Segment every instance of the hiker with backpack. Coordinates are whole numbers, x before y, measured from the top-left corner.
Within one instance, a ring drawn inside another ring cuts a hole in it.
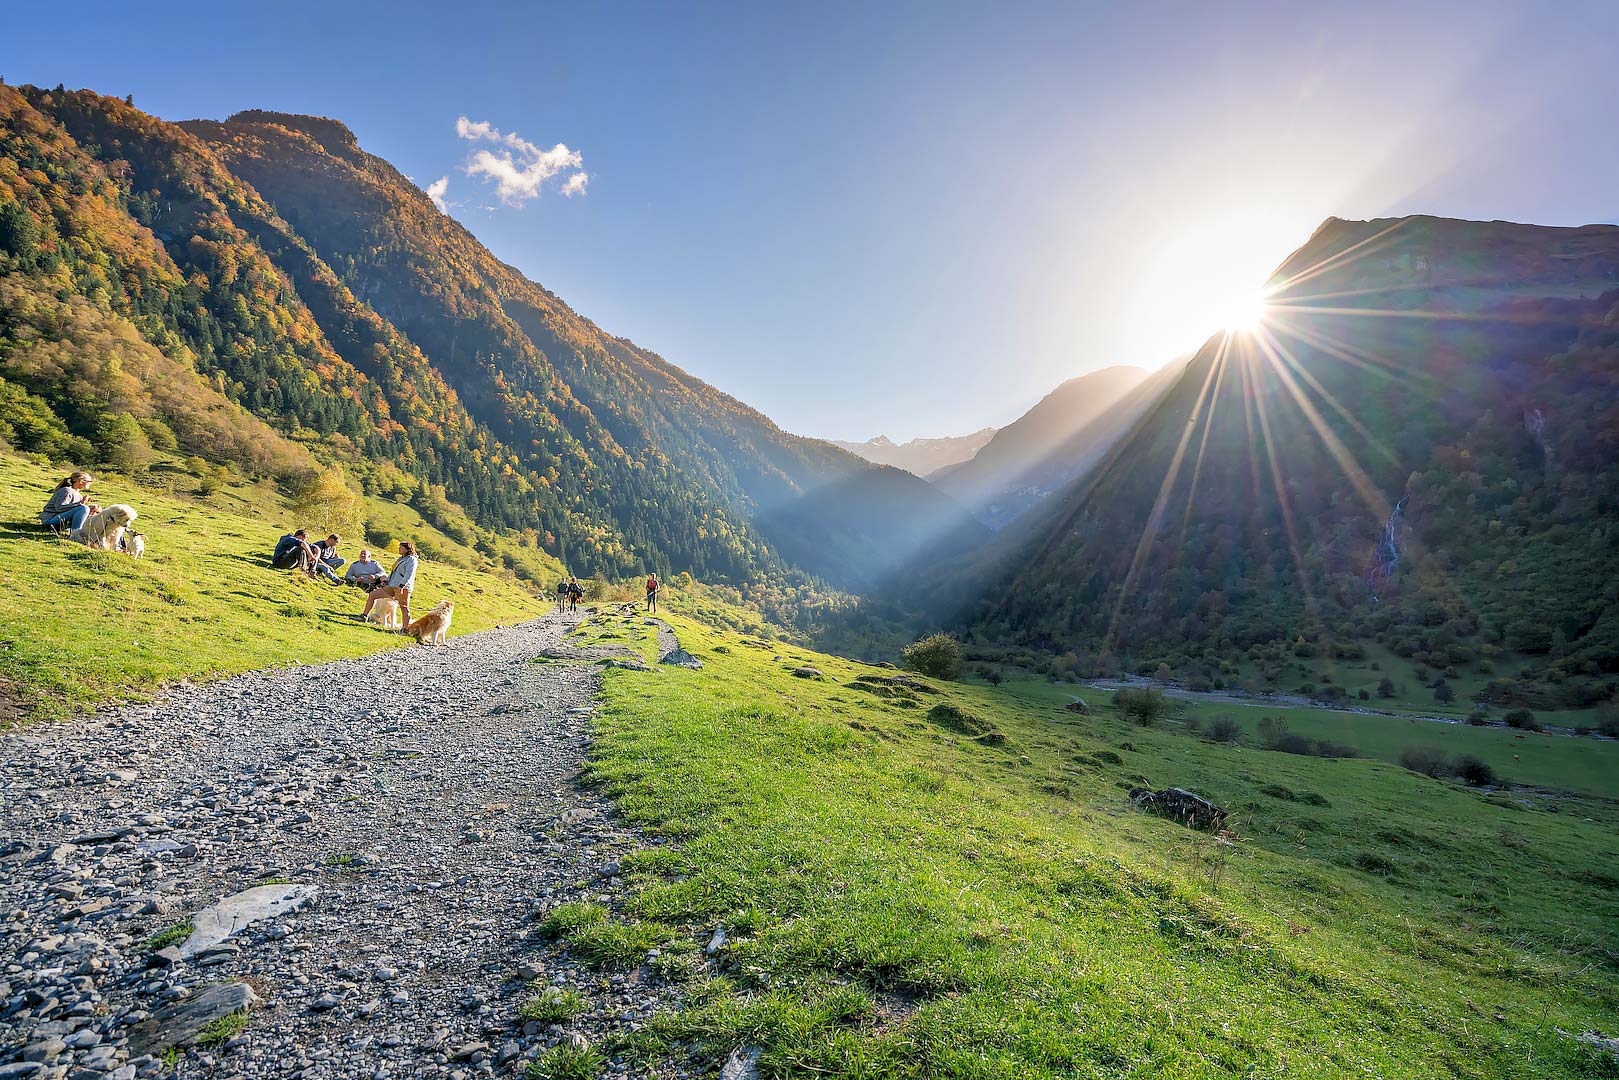
[[[657,599],[661,586],[655,574],[651,573],[646,580],[645,588],[647,608],[649,612],[657,612]]]

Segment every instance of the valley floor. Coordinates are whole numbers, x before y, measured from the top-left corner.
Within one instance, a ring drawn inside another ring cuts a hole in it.
[[[65,723],[0,734],[0,912],[1,1077],[58,1080],[161,1076],[590,1080],[597,1077],[749,1076],[991,1080],[1414,1077],[1562,1080],[1619,1075],[1619,1059],[1600,1041],[1618,1032],[1619,804],[1593,793],[1471,789],[1368,758],[1322,759],[1205,741],[1178,727],[1132,725],[1105,702],[1072,714],[1064,687],[1014,679],[1001,687],[938,681],[806,650],[676,592],[663,622],[620,604],[363,658],[239,676]],[[1187,786],[1230,810],[1223,832],[1202,832],[1141,812],[1130,791]],[[251,887],[284,908],[243,928],[239,908],[211,921],[206,908]],[[657,664],[678,636],[702,667]],[[1425,724],[1430,732],[1474,741],[1481,729]]]
[[[571,782],[584,760],[598,674],[588,664],[532,664],[537,653],[556,646],[572,621],[560,616],[463,638],[442,649],[416,648],[356,660],[263,673],[167,692],[150,704],[111,709],[92,719],[0,734],[4,770],[0,909],[9,913],[0,950],[0,1022],[7,1051],[26,1044],[22,1061],[0,1067],[6,1077],[156,1076],[313,1077],[507,1076],[553,1045],[600,1042],[603,1032],[651,1015],[661,995],[632,978],[599,976],[535,938],[536,915],[571,898],[614,903],[617,861],[636,841],[610,818],[605,801]],[[306,885],[319,891],[311,906],[261,922],[186,959],[156,951],[164,933],[185,951],[183,925],[220,899],[267,882],[302,904]],[[192,1021],[204,1046],[187,1053],[168,1048],[176,1033],[144,1040],[141,1020],[213,1000],[204,987],[241,982],[262,1000],[246,1024],[225,1017],[246,995]],[[520,1009],[546,986],[550,1010]]]

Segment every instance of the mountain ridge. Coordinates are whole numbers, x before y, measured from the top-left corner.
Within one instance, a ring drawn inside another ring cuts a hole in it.
[[[997,428],[987,426],[963,436],[919,437],[898,444],[883,434],[860,442],[830,439],[826,441],[873,463],[901,468],[923,478],[928,478],[939,470],[969,459],[994,437]]]
[[[1619,387],[1619,226],[1560,229],[1412,217],[1359,223],[1330,220],[1277,269],[1271,313],[1258,336],[1212,338],[1109,460],[1057,496],[1040,532],[999,553],[998,571],[956,617],[981,642],[1017,642],[1072,657],[1078,671],[1169,669],[1203,682],[1274,686],[1297,656],[1359,655],[1371,647],[1409,658],[1420,670],[1488,676],[1479,701],[1545,707],[1585,706],[1619,690],[1619,584]],[[1393,537],[1394,557],[1377,557],[1384,534]]]
[[[880,469],[827,444],[787,435],[761,414],[633,343],[608,334],[495,256],[391,165],[366,152],[338,120],[248,109],[224,121],[165,122],[93,92],[3,87],[12,161],[32,161],[46,145],[59,146],[63,165],[41,180],[19,168],[1,189],[7,268],[35,280],[70,254],[58,239],[114,219],[151,238],[110,248],[112,255],[148,244],[159,253],[113,279],[82,259],[76,282],[94,302],[126,311],[140,334],[199,370],[226,399],[301,437],[324,460],[348,460],[362,483],[422,504],[452,499],[484,526],[514,530],[582,570],[620,575],[680,569],[794,596],[794,574],[807,574],[841,588],[860,587],[907,550],[957,528],[962,511],[919,479]],[[62,394],[38,365],[25,373],[6,368],[27,393]],[[104,193],[93,214],[78,214],[63,193],[79,188]],[[101,421],[58,415],[82,439]],[[137,270],[141,288],[130,294],[121,281]]]

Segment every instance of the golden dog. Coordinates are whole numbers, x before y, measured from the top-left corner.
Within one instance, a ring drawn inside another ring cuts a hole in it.
[[[446,637],[453,613],[453,605],[448,601],[443,601],[406,627],[406,633],[417,638],[422,645],[432,645],[447,646]]]

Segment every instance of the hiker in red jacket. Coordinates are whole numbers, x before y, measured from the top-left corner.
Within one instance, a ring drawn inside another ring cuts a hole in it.
[[[650,574],[645,583],[646,599],[648,610],[655,613],[657,609],[657,598],[660,588],[660,584],[655,574]]]

